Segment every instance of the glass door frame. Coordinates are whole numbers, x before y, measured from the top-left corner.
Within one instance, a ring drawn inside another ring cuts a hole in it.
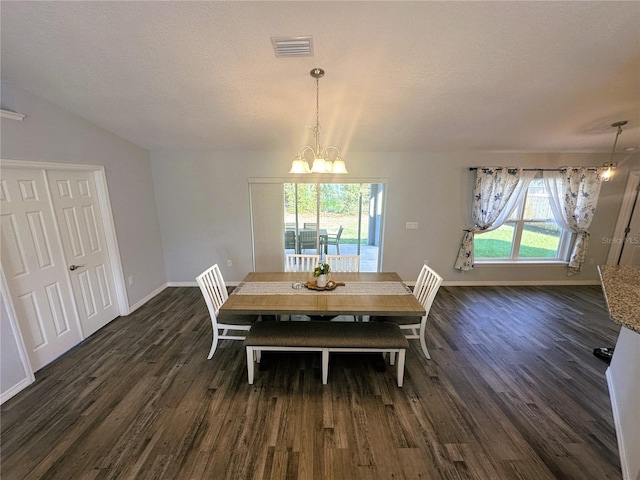
[[[283,204],[281,212],[284,212],[284,184],[381,184],[383,193],[381,202],[379,201],[373,202],[377,212],[380,212],[379,219],[377,244],[378,250],[378,256],[376,266],[376,271],[382,271],[384,244],[384,239],[386,207],[386,192],[388,184],[388,178],[366,178],[360,177],[356,178],[352,177],[325,175],[303,175],[305,176],[285,177],[252,177],[248,178],[252,244],[252,262],[253,270],[256,271],[256,232],[254,228],[254,218],[256,214],[256,204],[260,203],[255,201],[252,192],[252,186],[260,184],[277,184],[282,185],[283,193]],[[316,218],[318,223],[320,214],[319,195],[316,198]],[[317,246],[319,247],[319,238],[317,238]],[[284,256],[284,247],[281,254]],[[358,245],[358,252],[360,249],[360,245]],[[283,222],[282,227],[286,227]],[[363,227],[359,224],[359,229]]]

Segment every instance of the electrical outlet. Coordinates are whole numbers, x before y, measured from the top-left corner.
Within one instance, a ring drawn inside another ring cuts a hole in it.
[[[131,286],[134,282],[134,276],[132,275],[131,274],[128,278],[128,284]]]
[[[233,266],[232,261],[233,260],[227,260],[227,265],[228,267],[232,267]]]
[[[417,230],[418,228],[418,222],[406,222],[406,229],[409,230]]]

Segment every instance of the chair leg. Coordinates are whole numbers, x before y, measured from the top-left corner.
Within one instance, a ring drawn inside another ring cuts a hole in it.
[[[423,352],[425,356],[428,360],[431,360],[431,357],[428,351],[424,337],[425,336],[421,336],[420,339],[421,347]]]
[[[216,350],[218,342],[219,336],[218,330],[214,326],[213,333],[212,344],[208,357],[209,361],[212,358]]]
[[[422,349],[425,356],[428,360],[431,360],[431,357],[428,351],[426,344],[426,328],[425,321],[424,319],[421,323],[419,335],[421,346]]]

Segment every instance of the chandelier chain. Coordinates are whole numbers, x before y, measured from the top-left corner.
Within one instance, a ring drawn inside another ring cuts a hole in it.
[[[622,131],[622,126],[626,124],[628,122],[626,121],[621,121],[613,124],[612,125],[613,127],[617,127],[617,131],[616,135],[612,149],[610,158],[610,162],[613,158],[613,154],[614,155],[618,139],[623,130]]]
[[[298,152],[292,163],[290,173],[323,173],[344,174],[348,173],[339,148],[332,145],[321,147],[319,137],[321,129],[319,118],[319,80],[325,73],[323,69],[319,68],[315,68],[311,70],[310,75],[316,79],[316,125],[311,129],[314,134],[315,140],[315,149],[308,145],[303,145],[298,148]],[[309,152],[313,154],[313,165],[311,169],[304,155]],[[330,159],[330,152],[335,152],[335,160]]]
[[[316,79],[316,124],[313,130],[315,134],[316,138],[316,149],[320,148],[319,147],[319,135],[321,128],[319,122],[319,76],[317,76]]]

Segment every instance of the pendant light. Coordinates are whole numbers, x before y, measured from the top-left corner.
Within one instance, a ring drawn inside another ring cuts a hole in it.
[[[310,71],[310,75],[316,79],[316,124],[312,129],[315,139],[315,148],[308,145],[304,145],[299,147],[295,158],[292,163],[289,173],[299,174],[308,173],[323,173],[344,174],[348,173],[344,160],[342,159],[340,149],[332,145],[321,147],[319,137],[321,129],[319,122],[319,80],[325,73],[323,69],[319,68],[315,68]],[[313,161],[311,169],[304,155],[309,151],[313,153]],[[331,151],[335,151],[336,155],[332,162],[329,155]]]
[[[629,122],[625,120],[616,122],[611,125],[612,127],[617,128],[617,131],[612,150],[610,156],[609,162],[602,165],[607,168],[602,176],[603,181],[609,181],[613,175],[613,171],[617,165],[612,162],[615,150],[619,135],[622,133],[622,126],[626,125]]]

